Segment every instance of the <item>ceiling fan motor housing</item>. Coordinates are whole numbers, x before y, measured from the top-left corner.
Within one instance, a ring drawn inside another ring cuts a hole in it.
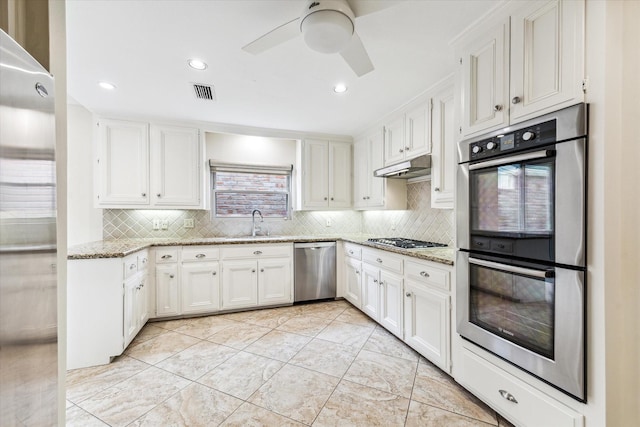
[[[354,33],[354,23],[355,15],[345,0],[317,0],[308,2],[300,18],[300,29],[303,35],[305,42],[309,48],[322,53],[337,53],[344,49],[351,39]]]

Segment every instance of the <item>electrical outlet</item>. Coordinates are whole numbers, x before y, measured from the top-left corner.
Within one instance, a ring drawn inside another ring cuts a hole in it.
[[[153,219],[152,224],[153,230],[159,230],[160,228],[160,219]]]
[[[167,230],[168,228],[168,220],[164,219],[165,220],[161,220],[161,229],[163,230]]]
[[[183,227],[186,228],[194,228],[194,219],[192,218],[187,218],[189,219],[184,219],[183,223]]]
[[[326,225],[327,227],[331,227],[332,226],[332,222],[330,218],[327,218],[326,221]]]

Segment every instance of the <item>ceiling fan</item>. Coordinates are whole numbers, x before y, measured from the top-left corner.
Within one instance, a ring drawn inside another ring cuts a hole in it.
[[[309,48],[322,53],[339,53],[358,77],[365,75],[374,69],[368,54],[355,30],[355,19],[366,14],[372,13],[390,6],[392,2],[361,0],[350,0],[352,6],[345,0],[311,0],[306,2],[300,17],[286,23],[265,34],[242,48],[246,51],[253,54],[259,54],[282,43],[302,34],[305,42]]]

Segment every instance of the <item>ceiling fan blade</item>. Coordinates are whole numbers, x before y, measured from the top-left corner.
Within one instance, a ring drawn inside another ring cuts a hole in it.
[[[354,33],[349,43],[340,53],[343,58],[352,69],[358,77],[360,77],[368,73],[374,69],[374,67],[363,44],[357,33]]]
[[[242,50],[256,55],[276,46],[289,40],[292,39],[300,34],[299,18],[297,18],[284,24],[265,34],[252,42],[242,47]]]
[[[362,16],[374,13],[379,11],[393,6],[404,0],[349,0],[349,5],[354,14],[356,18]]]

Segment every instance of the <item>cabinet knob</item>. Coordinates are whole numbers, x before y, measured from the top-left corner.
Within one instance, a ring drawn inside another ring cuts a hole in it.
[[[331,197],[330,200],[333,201],[334,199],[335,198]]]
[[[410,147],[405,147],[405,151],[409,151],[410,149]]]
[[[161,193],[157,193],[157,197],[161,197]]]
[[[256,269],[252,269],[251,272],[254,273],[256,272]]]
[[[380,280],[379,285],[384,285],[387,283],[385,281],[381,281]]]
[[[378,283],[378,280],[376,279],[373,280],[374,283]]]
[[[172,274],[168,276],[171,278],[174,278],[174,275]]]
[[[435,187],[434,190],[436,192],[440,192],[440,188],[439,187]]]
[[[260,271],[262,274],[264,272],[264,268],[261,268]]]
[[[377,257],[376,262],[381,263],[384,261],[380,258],[378,258]]]
[[[129,268],[131,270],[132,270],[136,268],[136,264],[131,264]]]
[[[427,278],[431,276],[425,271],[421,271],[420,274],[423,277],[427,277]]]
[[[360,271],[359,270],[355,270],[356,275],[357,274],[360,274]]]
[[[404,152],[404,149],[399,149],[399,152],[402,153]]]
[[[200,253],[202,254],[197,254],[196,257],[197,258],[199,259],[207,257],[205,256],[207,255]]]
[[[325,202],[327,200],[329,199],[326,197],[324,197]]]
[[[514,396],[510,393],[508,391],[504,390],[500,389],[502,390],[499,390],[499,394],[505,399],[509,401],[517,404],[518,402]]]
[[[363,200],[366,200],[368,198],[366,197],[362,197]]]
[[[148,260],[145,256],[145,258],[143,258],[142,263],[145,264],[149,261]]]
[[[213,276],[216,276],[217,274],[216,270],[215,272],[214,270],[212,273]]]
[[[143,197],[146,197],[146,193],[141,193],[142,198]]]
[[[369,200],[370,198],[370,196],[367,196],[366,199]]]
[[[411,297],[412,296],[411,292],[406,292],[405,296],[407,297]]]
[[[512,103],[513,104],[517,104],[521,102],[521,98],[517,96],[516,96],[514,97],[513,97],[511,101]]]
[[[497,112],[501,111],[503,109],[502,105],[495,105],[494,107],[494,111]]]
[[[168,259],[172,258],[172,255],[167,255],[169,254],[161,256],[161,259]]]
[[[258,251],[254,251],[253,254],[256,255],[261,255],[262,253],[262,251],[256,250]]]
[[[144,286],[144,282],[143,282],[139,285],[139,289],[142,289]]]

